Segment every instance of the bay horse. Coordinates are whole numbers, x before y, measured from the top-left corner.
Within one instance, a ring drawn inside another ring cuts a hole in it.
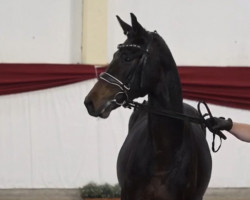
[[[205,127],[199,124],[193,123],[187,120],[182,120],[154,113],[144,109],[136,109],[136,107],[130,117],[128,134],[119,152],[117,163],[117,174],[119,183],[121,187],[121,200],[202,200],[205,192],[208,186],[211,174],[212,162],[209,148],[205,136]],[[148,100],[143,104],[154,110],[165,110],[194,116],[198,116],[197,110],[189,105],[183,102],[181,86],[176,64],[172,55],[168,47],[162,38],[156,31],[152,32],[146,31],[137,20],[136,16],[131,13],[131,18],[132,26],[126,23],[118,15],[117,18],[127,38],[123,44],[118,45],[118,49],[114,54],[113,59],[107,68],[106,72],[100,74],[99,79],[86,97],[84,102],[89,114],[96,117],[107,118],[112,110],[122,106],[126,106],[128,102],[140,97],[148,96]]]

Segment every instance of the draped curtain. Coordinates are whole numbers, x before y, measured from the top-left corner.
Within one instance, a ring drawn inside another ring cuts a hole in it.
[[[92,181],[99,183],[108,183],[113,184],[117,183],[116,170],[116,162],[119,151],[127,135],[128,124],[132,109],[118,109],[113,111],[108,119],[103,120],[89,116],[83,102],[86,95],[96,81],[95,77],[107,68],[103,67],[97,68],[93,65],[37,64],[0,64],[0,122],[0,178],[0,188],[78,188]],[[249,123],[250,109],[249,103],[250,85],[250,68],[232,67],[202,67],[178,66],[181,79],[184,97],[198,101],[202,100],[218,104],[248,109],[249,110],[232,109],[228,107],[209,105],[214,116],[224,116],[243,123]],[[231,135],[227,134],[228,140],[224,141],[220,152],[213,157],[213,178],[210,183],[210,187],[250,187],[250,177],[241,175],[249,170],[249,159],[243,159],[249,155],[249,145],[238,141]],[[207,132],[207,142],[211,145],[212,135]],[[184,101],[195,108],[198,102]],[[242,173],[231,173],[236,169]],[[63,85],[65,87],[55,87]]]
[[[250,110],[250,67],[214,67],[204,66],[200,67],[196,66],[179,66],[178,69],[182,85],[183,93],[183,97],[191,100],[204,101],[214,104]],[[105,70],[105,67],[96,67],[93,65],[67,64],[0,64],[0,95],[4,95],[16,93],[25,92],[59,86],[95,78],[99,73]]]

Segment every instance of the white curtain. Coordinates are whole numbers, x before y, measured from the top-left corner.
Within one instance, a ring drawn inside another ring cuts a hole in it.
[[[66,86],[32,92],[2,96],[0,98],[0,188],[64,188],[79,187],[91,181],[102,182],[117,183],[116,174],[116,158],[121,145],[126,135],[127,129],[128,117],[131,111],[122,109],[113,112],[108,120],[103,120],[92,117],[88,115],[83,102],[87,93],[96,80],[92,80]]]
[[[78,188],[91,181],[99,183],[107,182],[112,184],[117,183],[116,172],[116,161],[119,150],[126,136],[129,116],[131,114],[131,110],[120,108],[112,112],[108,119],[100,119],[89,116],[83,104],[84,98],[96,80],[91,80],[70,85],[32,92],[0,96],[0,188]],[[242,142],[227,134],[228,140],[223,142],[222,148],[217,154],[213,154],[213,172],[210,187],[250,187],[250,178],[249,174],[250,164],[249,154],[250,150],[250,145]],[[246,111],[210,105],[211,110],[215,116],[220,116],[231,117],[236,120],[244,122],[249,122],[250,112]],[[209,144],[211,144],[211,134],[207,133]],[[197,102],[188,101],[191,105],[196,106]]]

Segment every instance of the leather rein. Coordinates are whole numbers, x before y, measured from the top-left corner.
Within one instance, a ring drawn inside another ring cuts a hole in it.
[[[212,151],[217,153],[220,148],[222,143],[222,139],[226,140],[226,136],[219,130],[213,128],[211,124],[207,123],[207,119],[209,119],[213,120],[213,117],[211,112],[208,106],[205,102],[199,102],[197,107],[199,115],[200,116],[192,116],[181,113],[168,110],[157,110],[144,103],[135,102],[135,101],[129,99],[129,97],[128,93],[130,89],[130,87],[109,73],[107,72],[103,72],[99,75],[99,79],[100,79],[106,82],[119,88],[121,90],[113,97],[115,98],[111,101],[113,102],[120,106],[122,106],[126,108],[134,108],[135,110],[139,109],[141,110],[145,110],[150,113],[158,115],[177,119],[194,123],[202,125],[203,127],[207,127],[212,134],[213,132]],[[141,57],[138,65],[143,67],[145,64],[147,60],[147,58],[149,54],[149,46],[151,42],[150,42],[147,48],[145,49],[138,45],[133,44],[123,45],[124,44],[118,45],[118,50],[122,49],[123,48],[135,48],[143,52],[142,57]],[[215,149],[215,138],[216,134],[220,138],[220,142],[219,146]],[[206,108],[206,113],[202,115],[201,106],[202,105]],[[122,101],[119,101],[118,98],[119,95],[123,95]]]

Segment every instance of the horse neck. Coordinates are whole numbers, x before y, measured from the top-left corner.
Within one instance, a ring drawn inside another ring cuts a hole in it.
[[[160,50],[156,51],[159,56],[160,63],[156,64],[162,66],[161,76],[159,80],[158,84],[151,94],[149,94],[149,103],[153,105],[151,106],[157,107],[160,109],[164,109],[173,111],[178,112],[183,112],[182,93],[181,85],[177,69],[177,67],[171,52],[164,40],[157,34],[153,36],[155,36],[156,40],[155,39],[156,47]]]
[[[183,111],[181,86],[175,63],[174,63],[172,68],[167,70],[163,73],[159,83],[154,91],[148,95],[149,106],[156,110],[165,111],[163,110],[178,112],[182,113]],[[174,119],[169,117],[161,116],[154,114],[149,114],[149,128],[155,143],[156,151],[165,152],[166,155],[171,154],[178,149],[182,143],[183,137],[183,130],[184,124],[182,120]]]

